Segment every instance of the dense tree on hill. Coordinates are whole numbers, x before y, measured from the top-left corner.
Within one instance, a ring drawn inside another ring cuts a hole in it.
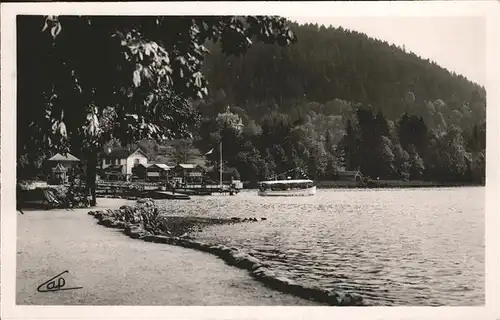
[[[188,139],[179,139],[174,141],[170,145],[169,151],[167,154],[171,162],[176,163],[191,163],[199,154],[194,147],[192,140]]]
[[[262,118],[259,125],[254,121],[249,122],[249,128],[236,129],[240,118],[234,113],[224,112],[223,116],[203,120],[195,145],[204,152],[214,147],[214,154],[207,156],[208,164],[218,170],[219,160],[218,143],[222,137],[224,145],[223,151],[224,167],[235,169],[240,173],[241,179],[255,183],[260,180],[287,176],[302,177],[304,172],[309,178],[320,180],[335,180],[338,170],[361,170],[363,174],[372,178],[391,179],[450,181],[469,183],[483,183],[485,171],[485,125],[475,125],[464,131],[452,125],[446,131],[436,130],[427,130],[425,123],[417,116],[404,114],[394,123],[387,120],[381,111],[375,112],[371,107],[363,107],[355,111],[355,116],[346,119],[346,129],[342,138],[336,144],[330,129],[323,134],[314,131],[314,117],[306,116],[300,121],[293,121],[292,116],[274,112]]]

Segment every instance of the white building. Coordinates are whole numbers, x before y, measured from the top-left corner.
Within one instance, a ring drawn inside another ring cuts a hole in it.
[[[132,168],[141,164],[146,166],[148,162],[147,154],[139,148],[132,152],[128,149],[122,148],[111,150],[109,152],[104,154],[102,158],[101,168],[106,170],[108,172],[114,172],[121,175],[130,176],[132,175]]]

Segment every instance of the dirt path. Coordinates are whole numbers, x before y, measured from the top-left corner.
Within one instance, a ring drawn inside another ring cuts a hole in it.
[[[87,214],[88,210],[80,209],[72,211],[61,210],[41,211],[26,211],[24,215],[18,214],[17,241],[17,304],[66,305],[78,304],[89,305],[316,305],[316,303],[268,289],[262,284],[256,281],[245,271],[227,265],[221,260],[211,255],[193,250],[169,245],[152,243],[131,239],[115,229],[110,229],[97,225],[95,219]],[[66,270],[66,287],[81,286],[82,289],[43,293],[37,292],[37,286]],[[116,208],[126,200],[99,199],[100,208]]]

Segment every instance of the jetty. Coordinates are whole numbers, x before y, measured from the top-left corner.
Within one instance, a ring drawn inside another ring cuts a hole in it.
[[[225,186],[221,188],[220,186],[191,186],[187,186],[178,188],[170,189],[166,189],[177,193],[189,195],[204,196],[208,196],[216,194],[229,195],[234,195],[239,193],[239,189],[233,188],[229,186]]]
[[[152,191],[146,191],[144,194],[145,197],[155,199],[160,199],[179,200],[190,200],[190,196],[185,194],[166,191],[161,191],[156,190]]]
[[[114,196],[137,197],[146,197],[156,199],[189,200],[191,196],[210,196],[215,194],[228,195],[236,195],[240,190],[228,185],[221,186],[217,185],[185,185],[181,187],[167,187],[159,183],[137,182],[102,182],[98,183],[96,192],[100,196]]]

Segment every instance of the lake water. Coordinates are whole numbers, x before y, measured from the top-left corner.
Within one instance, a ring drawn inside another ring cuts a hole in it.
[[[355,190],[319,190],[315,197],[258,197],[255,191],[245,191],[236,196],[193,197],[191,201],[165,201],[162,205],[175,214],[214,217],[267,217],[266,221],[210,227],[197,234],[196,238],[204,242],[225,244],[245,250],[267,263],[282,275],[301,283],[360,294],[369,305],[400,306],[430,306],[434,305],[459,306],[483,305],[485,301],[485,254],[484,237],[485,187],[468,188]]]

